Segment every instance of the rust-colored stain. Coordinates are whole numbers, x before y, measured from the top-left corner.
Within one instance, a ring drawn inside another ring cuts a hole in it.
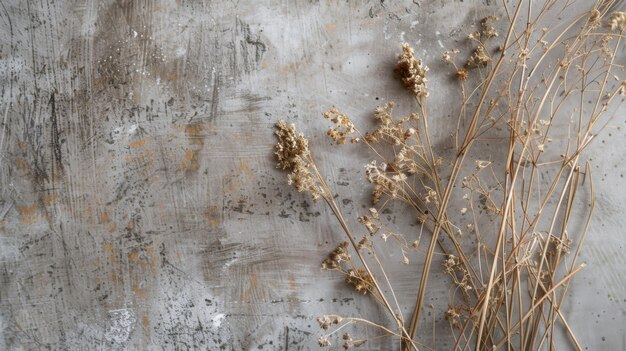
[[[196,124],[189,124],[185,125],[184,131],[186,136],[190,141],[190,144],[202,147],[204,144],[203,138],[201,133],[202,129],[202,125],[198,123]]]
[[[335,32],[337,29],[337,24],[335,23],[329,23],[325,25],[324,24],[324,29],[328,32]]]
[[[148,269],[153,273],[156,273],[159,262],[157,257],[154,256],[154,248],[148,247],[145,251],[145,255],[140,251],[134,250],[128,253],[127,257],[129,264],[140,267],[144,271]]]
[[[243,160],[239,162],[237,167],[239,172],[242,174],[244,174],[246,177],[251,179],[255,177],[255,175],[253,171],[251,170],[249,165],[247,161],[245,160]]]
[[[288,278],[289,286],[292,291],[295,291],[297,287],[297,284],[295,279],[292,273],[290,271],[288,274]]]
[[[134,148],[139,147],[145,146],[146,140],[136,140],[138,141],[133,141],[128,144],[129,146]]]
[[[148,297],[149,290],[145,288],[142,288],[137,286],[133,286],[132,290],[133,294],[136,298],[143,299],[147,299]]]
[[[289,291],[288,297],[289,305],[288,305],[290,313],[292,313],[296,310],[297,306],[297,284],[293,274],[290,271],[287,276],[288,278],[289,287],[290,293]]]
[[[145,314],[144,316],[143,314],[142,321],[142,325],[147,328],[148,326],[149,328],[150,322],[149,315]]]
[[[18,158],[14,160],[16,161],[15,162],[16,168],[23,171],[27,171],[30,169],[29,164],[25,160]]]
[[[131,263],[138,263],[139,261],[139,252],[137,251],[130,251],[132,252],[128,253],[127,258],[130,264]]]
[[[240,181],[238,176],[225,176],[223,179],[223,187],[224,193],[231,193],[235,192],[241,188],[242,186],[241,181]]]
[[[112,234],[117,228],[117,224],[113,222],[112,223],[111,222],[107,228],[107,232],[110,234]]]
[[[99,216],[99,220],[101,224],[105,224],[110,222],[110,217],[107,211],[102,211]]]
[[[58,199],[58,195],[54,194],[45,194],[40,197],[41,201],[46,204],[56,201]]]
[[[20,215],[20,221],[24,224],[31,224],[35,223],[39,221],[39,216],[37,212],[37,206],[38,205],[34,204],[30,206],[16,206],[16,208]]]
[[[157,258],[154,254],[154,249],[153,247],[149,247],[146,249],[146,253],[147,255],[149,260],[149,264],[152,272],[155,273],[157,272],[158,262],[159,264],[158,256]]]
[[[126,227],[124,228],[128,231],[132,231],[130,230],[134,229],[135,225],[134,219],[133,221],[132,219],[128,221]]]
[[[87,223],[91,224],[95,224],[95,222],[93,216],[93,208],[91,205],[87,205],[83,210],[81,214],[81,217],[85,219],[86,219]]]
[[[242,296],[242,300],[244,303],[248,303],[252,302],[251,299],[252,293],[257,289],[258,281],[258,273],[254,270],[250,273],[249,278],[249,285],[244,291]]]
[[[299,66],[299,63],[293,63],[291,64],[290,64],[280,67],[280,71],[283,73],[296,72]]]
[[[179,164],[179,169],[183,170],[184,171],[194,171],[198,170],[199,166],[197,154],[194,150],[189,150],[187,151],[186,151],[183,157],[181,162]]]
[[[220,216],[220,210],[218,206],[209,206],[205,212],[205,217],[210,227],[215,228],[219,226],[221,221]]]
[[[112,264],[116,264],[120,262],[119,261],[118,251],[112,243],[104,243],[103,246],[103,251],[106,253],[108,262]]]
[[[150,319],[148,314],[146,313],[144,314],[143,315],[141,321],[143,332],[145,336],[149,336],[150,334]]]

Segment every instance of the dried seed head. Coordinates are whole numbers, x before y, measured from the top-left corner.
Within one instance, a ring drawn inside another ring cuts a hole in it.
[[[373,279],[365,269],[350,269],[346,278],[346,282],[354,288],[358,292],[365,294],[373,292],[374,283]]]
[[[482,34],[488,39],[496,37],[498,37],[498,34],[494,27],[489,24],[490,21],[497,21],[498,19],[497,17],[493,16],[488,16],[484,18],[483,18],[480,23],[482,31]]]
[[[281,120],[276,123],[276,129],[275,134],[279,140],[275,145],[275,155],[278,162],[276,167],[285,170],[291,170],[295,167],[296,159],[299,158],[307,157],[310,153],[308,141],[301,133],[297,135],[294,124],[288,124],[283,120]]]
[[[413,50],[407,42],[402,45],[403,53],[399,56],[396,68],[396,71],[400,77],[405,87],[416,96],[422,98],[426,97],[429,95],[426,84],[427,83],[426,74],[428,71],[428,67],[422,64],[422,61],[415,59]]]
[[[592,29],[594,29],[600,27],[601,23],[601,14],[599,10],[594,8],[590,13],[590,15],[588,21],[588,26]]]
[[[295,159],[293,171],[288,176],[288,184],[292,185],[296,188],[298,192],[306,192],[310,193],[314,201],[316,201],[323,197],[325,194],[323,187],[319,184],[319,180],[311,171],[312,164],[299,157]]]
[[[275,135],[279,138],[275,146],[275,156],[277,160],[277,168],[292,172],[288,176],[288,183],[294,186],[300,192],[309,192],[315,202],[325,195],[323,188],[320,184],[318,179],[312,172],[313,165],[311,161],[309,146],[308,141],[302,134],[297,134],[293,124],[289,125],[281,119],[276,125]]]
[[[467,69],[463,68],[459,68],[456,73],[457,80],[458,79],[462,81],[466,80],[468,76],[468,72]]]
[[[491,58],[488,53],[486,49],[483,45],[479,45],[475,50],[469,59],[466,65],[469,68],[485,67],[491,60]]]
[[[335,108],[332,108],[324,113],[323,116],[326,119],[330,119],[336,126],[327,131],[327,135],[333,139],[337,144],[345,144],[348,139],[349,135],[355,131],[354,125],[350,119],[344,114],[340,112]],[[350,140],[351,143],[355,143],[360,140],[356,137],[351,137]]]
[[[445,319],[451,323],[451,324],[454,328],[458,328],[460,329],[462,325],[461,322],[461,308],[452,306],[449,306],[449,307],[445,314]]]
[[[324,315],[321,317],[317,317],[317,321],[321,328],[325,330],[329,329],[331,325],[336,325],[340,323],[344,319],[340,316],[336,315]]]
[[[346,241],[341,242],[328,256],[321,264],[322,269],[335,269],[341,266],[341,262],[351,262],[351,257],[348,251],[349,243]]]
[[[320,347],[324,347],[331,346],[331,345],[330,341],[329,341],[327,336],[323,336],[318,339],[318,343]]]
[[[442,60],[447,63],[450,64],[454,64],[454,60],[455,60],[457,55],[459,52],[459,50],[455,49],[454,49],[450,51],[445,51],[442,55]]]
[[[619,31],[625,31],[626,29],[626,12],[622,11],[618,11],[620,12],[614,12],[609,15],[609,18],[606,24],[607,27],[614,31],[618,30]]]
[[[380,228],[380,221],[379,219],[367,216],[361,216],[357,218],[358,222],[362,224],[367,230],[371,236],[375,235],[378,231]]]

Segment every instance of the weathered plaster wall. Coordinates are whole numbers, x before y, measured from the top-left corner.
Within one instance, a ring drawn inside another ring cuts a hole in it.
[[[321,313],[363,314],[376,319],[370,303],[347,290],[336,275],[318,270],[320,260],[340,238],[326,209],[287,188],[284,175],[275,170],[271,153],[273,124],[280,116],[299,123],[311,137],[327,175],[338,181],[338,193],[348,213],[357,214],[367,192],[359,176],[366,153],[356,150],[336,155],[325,138],[320,113],[332,105],[364,121],[375,106],[391,99],[409,101],[389,72],[401,41],[414,43],[433,71],[441,67],[437,60],[442,50],[458,47],[477,19],[500,11],[496,1],[230,1],[146,0],[88,1],[18,0],[0,2],[0,350],[166,349],[293,350],[316,348],[318,331],[315,319]],[[597,144],[598,212],[584,255],[590,266],[571,290],[570,322],[589,350],[626,348],[626,283],[623,232],[626,210],[625,130],[616,127],[603,136],[613,147]],[[432,114],[442,116],[432,123],[441,138],[447,135],[446,95],[433,93]],[[436,273],[428,302],[443,307],[450,286]],[[444,89],[446,80],[433,78],[431,90]],[[416,288],[416,281],[398,281],[400,290]],[[443,323],[440,307],[432,311],[438,323]],[[413,296],[399,296],[407,305]],[[437,343],[447,350],[445,337]]]

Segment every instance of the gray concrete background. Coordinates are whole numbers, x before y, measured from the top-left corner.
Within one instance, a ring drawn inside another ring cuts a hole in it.
[[[463,39],[479,18],[502,11],[497,1],[225,1],[149,0],[87,1],[19,0],[0,2],[0,315],[0,350],[98,350],[121,349],[154,350],[299,350],[316,349],[319,330],[314,318],[326,312],[380,318],[372,303],[348,290],[337,275],[319,270],[320,261],[342,237],[326,208],[287,187],[284,175],[275,170],[271,152],[273,123],[280,117],[295,122],[309,135],[324,173],[336,182],[341,202],[349,216],[359,214],[368,194],[361,172],[368,153],[354,147],[337,154],[324,137],[326,125],[319,116],[325,109],[335,105],[364,124],[374,107],[393,98],[407,111],[411,102],[390,73],[401,42],[410,41],[434,72],[444,67],[437,61],[443,49],[464,48]],[[590,265],[574,282],[565,311],[582,344],[590,350],[626,350],[626,286],[624,236],[626,202],[624,113],[588,154],[596,168],[597,211],[582,259]],[[431,128],[442,141],[448,133],[446,78],[431,75]],[[426,302],[435,306],[423,321],[441,326],[450,286],[443,275],[434,272]],[[418,279],[397,281],[401,301],[410,306]],[[442,335],[434,342],[426,330],[421,340],[449,350],[449,339]],[[363,349],[389,348],[388,340],[366,345]],[[391,276],[418,271],[416,266],[391,271]]]

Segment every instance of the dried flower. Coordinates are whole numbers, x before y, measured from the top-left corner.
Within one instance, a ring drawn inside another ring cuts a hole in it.
[[[341,242],[328,256],[322,263],[322,269],[335,269],[341,266],[341,262],[351,262],[351,257],[348,251],[349,243],[346,241]]]
[[[348,136],[355,131],[354,125],[350,119],[344,114],[340,112],[335,108],[332,108],[324,113],[323,116],[325,119],[329,119],[337,125],[327,131],[327,135],[333,139],[337,144],[345,144]],[[358,142],[359,139],[357,137],[353,137],[349,140],[353,143]]]
[[[398,62],[397,61],[396,71],[399,75],[405,87],[416,96],[421,98],[426,97],[429,95],[426,84],[427,83],[426,74],[429,70],[427,66],[423,65],[421,60],[416,60],[414,56],[414,52],[407,42],[402,45],[403,54],[399,55]]]
[[[289,125],[283,120],[281,120],[276,123],[276,129],[275,134],[278,139],[278,141],[275,146],[275,155],[278,162],[276,167],[285,170],[291,170],[293,169],[298,158],[306,158],[310,153],[308,141],[301,133],[297,135],[294,124]]]
[[[489,56],[485,47],[480,44],[475,50],[469,59],[466,66],[470,68],[484,67],[491,61],[491,57]]]
[[[375,235],[378,231],[380,228],[380,221],[376,218],[372,218],[368,216],[361,216],[357,218],[358,222],[362,224],[368,231],[371,236]]]
[[[275,147],[275,155],[278,162],[277,167],[291,172],[288,176],[288,183],[296,188],[300,192],[309,192],[315,202],[325,195],[324,189],[320,184],[318,179],[313,172],[314,167],[311,161],[310,152],[307,139],[301,134],[297,134],[293,124],[289,125],[281,119],[276,125],[277,130],[275,131],[278,141]]]
[[[447,63],[452,64],[454,64],[454,60],[456,59],[456,55],[460,52],[459,51],[458,49],[454,49],[450,51],[445,51],[442,55],[442,60]]]
[[[462,81],[466,80],[468,76],[468,72],[467,69],[463,68],[459,68],[456,73],[457,80],[458,79]]]
[[[327,337],[325,336],[323,336],[318,339],[318,343],[320,347],[324,347],[331,346],[331,344]]]
[[[484,18],[483,18],[480,23],[482,31],[482,34],[488,39],[496,37],[498,37],[498,33],[497,32],[493,26],[489,25],[489,21],[492,20],[497,22],[498,18],[494,16],[488,16]]]
[[[600,27],[601,23],[601,14],[599,10],[594,8],[591,12],[588,20],[588,24],[590,28],[594,29]]]
[[[325,330],[329,329],[331,325],[336,325],[340,323],[344,319],[340,316],[336,315],[324,315],[321,317],[317,317],[317,321],[321,328]]]
[[[373,291],[374,283],[373,279],[365,269],[350,269],[346,278],[346,282],[353,287],[356,291],[361,293],[366,294]]]
[[[456,328],[460,329],[462,325],[461,320],[461,308],[452,306],[449,306],[448,309],[445,314],[445,319],[450,322],[453,327]]]
[[[626,12],[621,11],[619,12],[615,12],[611,13],[608,20],[606,24],[609,29],[616,31],[614,30],[625,31],[626,29]]]
[[[376,161],[373,161],[365,166],[367,180],[375,186],[373,191],[372,204],[374,205],[379,202],[383,195],[387,195],[393,198],[399,197],[402,190],[403,183],[407,176],[403,174],[395,174],[390,177],[387,174],[385,164],[377,165]]]

